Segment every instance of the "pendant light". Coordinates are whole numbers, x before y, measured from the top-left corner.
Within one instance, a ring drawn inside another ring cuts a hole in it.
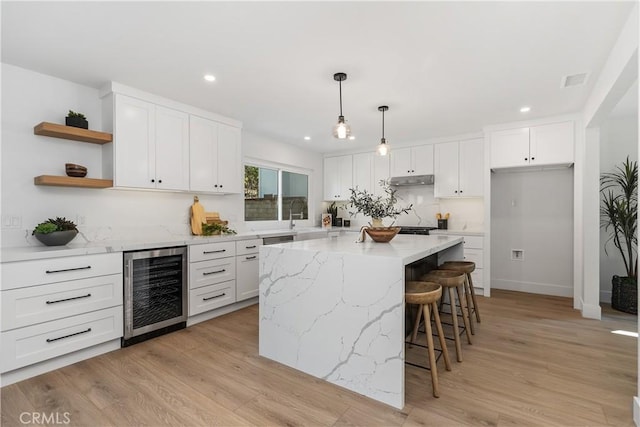
[[[347,139],[351,134],[351,130],[349,125],[345,121],[342,111],[342,98],[341,85],[342,81],[347,79],[347,73],[335,73],[333,77],[337,81],[339,82],[340,92],[340,114],[338,118],[338,123],[334,126],[333,131],[333,137],[340,139]]]
[[[381,156],[385,156],[387,155],[389,150],[389,146],[386,142],[386,140],[384,136],[384,112],[388,110],[390,108],[387,106],[380,106],[379,105],[378,110],[382,112],[382,136],[381,141],[377,148],[377,154]]]

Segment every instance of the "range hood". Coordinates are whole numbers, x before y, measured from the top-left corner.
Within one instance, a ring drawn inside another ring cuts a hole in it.
[[[394,177],[390,178],[389,184],[392,186],[405,186],[428,185],[434,185],[434,175],[411,175],[413,176],[408,176]]]

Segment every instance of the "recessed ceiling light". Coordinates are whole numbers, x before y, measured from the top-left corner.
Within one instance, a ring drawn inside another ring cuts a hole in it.
[[[520,112],[523,113],[529,112],[531,109],[531,108],[527,106],[523,106],[525,107],[520,108]]]
[[[348,140],[349,139],[350,140],[354,140],[357,138],[354,136],[349,136]]]
[[[205,80],[209,82],[211,82],[215,81],[215,76],[214,76],[210,74],[205,74],[204,77]]]
[[[311,141],[311,137],[309,136],[305,136],[304,139],[305,140],[309,141],[310,139]]]

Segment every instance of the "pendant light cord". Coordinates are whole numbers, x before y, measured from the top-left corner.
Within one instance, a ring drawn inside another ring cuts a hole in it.
[[[342,99],[341,84],[342,80],[339,81],[339,86],[340,108],[340,116],[343,116],[342,109]]]
[[[383,108],[382,113],[382,138],[384,141],[384,115],[385,111]]]

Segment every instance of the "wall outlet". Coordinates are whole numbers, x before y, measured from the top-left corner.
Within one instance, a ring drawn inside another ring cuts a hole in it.
[[[524,251],[521,249],[511,249],[511,260],[517,260],[522,261],[524,258]]]
[[[13,215],[2,215],[2,228],[11,229],[20,229],[22,225],[22,220],[21,216]]]

